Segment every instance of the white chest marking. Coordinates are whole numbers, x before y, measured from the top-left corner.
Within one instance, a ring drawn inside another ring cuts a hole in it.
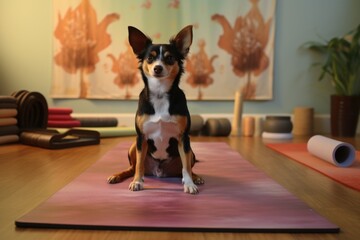
[[[175,117],[170,116],[168,109],[169,109],[169,105],[168,96],[166,95],[161,98],[156,98],[158,97],[151,98],[151,102],[152,102],[155,110],[155,114],[150,116],[149,120],[143,124],[143,131],[146,139],[152,139],[157,150],[157,151],[152,154],[154,158],[161,159],[165,159],[169,157],[166,151],[168,147],[170,138],[174,138],[179,139],[180,130],[176,121]]]

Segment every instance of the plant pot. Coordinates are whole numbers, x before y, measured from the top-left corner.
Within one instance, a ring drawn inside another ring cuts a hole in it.
[[[331,135],[337,137],[354,137],[356,133],[357,125],[359,116],[360,102],[360,96],[349,96],[331,95]]]

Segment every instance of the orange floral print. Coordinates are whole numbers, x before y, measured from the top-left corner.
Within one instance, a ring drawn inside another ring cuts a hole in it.
[[[131,94],[129,88],[133,87],[139,82],[138,69],[138,60],[134,54],[127,40],[126,42],[127,46],[127,50],[123,53],[122,52],[117,59],[113,54],[108,54],[108,56],[112,61],[113,65],[111,71],[117,75],[114,79],[114,84],[118,86],[121,89],[126,88],[125,99],[131,99]]]
[[[272,20],[271,17],[266,23],[264,20],[257,4],[259,0],[250,0],[252,4],[252,7],[244,17],[240,16],[235,21],[234,27],[232,27],[227,19],[222,15],[216,14],[212,16],[212,20],[217,21],[223,28],[224,32],[219,39],[218,45],[232,56],[231,63],[233,67],[233,72],[240,77],[247,75],[247,85],[246,89],[251,89],[254,87],[250,87],[251,77],[251,72],[256,76],[260,75],[265,70],[266,70],[269,64],[269,59],[265,53],[265,49],[268,42],[270,29]],[[247,96],[255,96],[252,94],[247,94]]]
[[[186,60],[186,71],[190,74],[186,82],[194,88],[198,87],[198,100],[202,99],[203,95],[202,89],[207,87],[213,83],[214,79],[210,76],[215,70],[213,66],[213,61],[219,56],[215,55],[209,58],[205,50],[205,44],[206,44],[204,40],[200,40],[198,44],[200,51],[191,55],[191,57]]]
[[[88,92],[89,84],[84,78],[84,74],[92,73],[95,69],[95,65],[99,62],[98,54],[110,45],[111,41],[111,36],[106,31],[109,24],[119,19],[119,15],[115,13],[107,15],[102,21],[98,23],[96,12],[88,0],[84,0],[73,10],[69,8],[63,18],[59,13],[58,22],[54,34],[61,44],[61,51],[54,57],[55,63],[63,68],[67,72],[73,74],[80,70],[80,97],[85,98]]]

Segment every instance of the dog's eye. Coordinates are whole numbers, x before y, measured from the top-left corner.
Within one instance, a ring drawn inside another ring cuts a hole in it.
[[[147,62],[150,63],[152,63],[154,60],[155,59],[154,56],[150,55],[147,57]]]
[[[171,55],[169,55],[165,57],[165,60],[166,64],[171,65],[173,65],[175,61],[175,58]]]

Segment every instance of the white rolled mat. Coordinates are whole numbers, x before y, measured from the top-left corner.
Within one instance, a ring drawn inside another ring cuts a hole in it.
[[[331,163],[339,167],[348,167],[352,165],[355,160],[356,153],[354,148],[351,144],[339,141],[319,135],[315,135],[308,140],[307,147],[308,151],[313,155],[318,157]]]

